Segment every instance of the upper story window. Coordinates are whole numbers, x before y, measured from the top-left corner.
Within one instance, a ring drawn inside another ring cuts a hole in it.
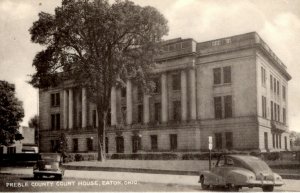
[[[126,88],[122,88],[121,91],[121,97],[126,97]]]
[[[181,119],[181,102],[179,101],[173,101],[173,120],[176,121],[180,121]]]
[[[225,83],[231,83],[231,66],[225,66],[227,67],[219,68],[215,68],[213,69],[214,83],[215,85]]]
[[[181,89],[180,74],[178,73],[174,74],[172,76],[172,84],[173,90],[180,90]]]
[[[272,92],[273,90],[273,77],[274,76],[270,75],[270,88]]]
[[[143,98],[143,91],[141,87],[142,86],[138,86],[137,91],[137,96],[139,101],[141,101]]]
[[[214,103],[215,117],[216,119],[229,118],[233,116],[232,109],[232,96],[230,95],[226,95],[228,96],[222,96],[224,97],[218,96],[219,97],[214,97]]]
[[[267,118],[267,108],[266,97],[264,96],[262,96],[262,116],[263,118]]]
[[[221,45],[221,41],[219,40],[214,40],[216,41],[212,41],[212,46],[217,46]]]
[[[261,67],[261,82],[264,87],[266,84],[266,72],[265,68]]]
[[[230,38],[226,38],[225,41],[226,44],[230,44],[231,43],[231,39]]]
[[[156,78],[152,81],[154,81],[154,87],[155,85],[154,92],[155,93],[160,93],[161,87],[160,83],[160,79],[158,78]]]
[[[51,129],[54,130],[59,130],[60,128],[60,114],[59,113],[57,114],[51,114]]]
[[[223,68],[223,74],[224,78],[223,82],[226,83],[231,83],[231,66],[227,66]]]
[[[51,106],[54,107],[60,106],[60,93],[55,93],[51,94]]]
[[[138,123],[142,123],[143,119],[143,105],[138,105]]]
[[[154,119],[156,122],[160,122],[161,118],[161,103],[155,103],[154,106]]]
[[[97,126],[97,112],[98,111],[94,110],[92,112],[92,119],[93,123],[91,124],[93,124],[93,128],[96,128]]]
[[[283,100],[286,100],[286,87],[284,86],[282,86],[282,96]]]
[[[279,81],[277,79],[277,94],[279,97],[280,91],[279,89],[280,89],[279,85]]]

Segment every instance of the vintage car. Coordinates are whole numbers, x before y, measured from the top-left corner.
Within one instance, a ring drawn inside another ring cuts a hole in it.
[[[40,154],[37,163],[34,165],[33,170],[34,178],[37,179],[45,177],[43,176],[50,177],[54,177],[59,180],[62,180],[63,174],[64,176],[64,170],[61,166],[61,158],[60,154],[52,153],[42,153],[44,154]]]
[[[263,191],[273,191],[274,186],[282,186],[283,182],[281,176],[273,172],[270,168],[265,162],[258,158],[253,156],[247,155],[221,155],[218,159],[214,167],[209,171],[201,171],[199,181],[201,184],[202,189],[208,189],[212,187],[224,187],[230,189],[228,190],[237,191],[243,187],[250,187],[248,188],[257,187],[261,187]]]

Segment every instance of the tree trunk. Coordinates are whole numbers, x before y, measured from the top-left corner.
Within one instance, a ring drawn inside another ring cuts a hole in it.
[[[98,161],[105,161],[106,157],[105,146],[105,134],[106,124],[107,110],[105,110],[100,107],[97,108],[98,112]]]

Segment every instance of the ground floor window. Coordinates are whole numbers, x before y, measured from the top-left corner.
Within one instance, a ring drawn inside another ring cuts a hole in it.
[[[93,138],[91,137],[86,139],[87,141],[87,150],[89,151],[93,151]]]
[[[172,150],[176,150],[177,148],[177,134],[170,134],[170,149]]]
[[[132,152],[135,153],[139,150],[141,150],[141,138],[138,136],[133,136],[132,139]]]
[[[50,141],[51,145],[51,152],[58,152],[59,148],[59,140],[52,140]]]
[[[287,145],[287,137],[285,135],[284,140],[285,146],[285,150],[288,150]]]
[[[266,151],[268,148],[268,133],[266,132],[264,132],[264,144]]]
[[[74,139],[73,140],[73,152],[78,152],[78,139],[76,138]]]
[[[12,147],[7,147],[7,154],[15,154],[16,152],[16,147],[14,146]]]
[[[158,149],[158,146],[157,135],[153,135],[149,136],[151,137],[151,150],[155,150],[154,151]]]
[[[275,145],[275,135],[276,134],[272,133],[272,136],[273,148],[277,147]]]
[[[215,133],[215,148],[218,149],[222,149],[222,133]]]
[[[124,138],[120,136],[118,137],[116,137],[116,149],[117,153],[124,153]]]
[[[233,136],[232,132],[227,132],[225,133],[226,147],[229,151],[230,150],[233,148]]]
[[[105,152],[108,153],[108,137],[105,137]]]

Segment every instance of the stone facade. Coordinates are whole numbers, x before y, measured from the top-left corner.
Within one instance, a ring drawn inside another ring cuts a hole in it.
[[[156,90],[149,94],[144,94],[138,86],[131,80],[127,80],[125,88],[112,87],[111,102],[110,124],[106,132],[107,153],[163,152],[169,152],[204,151],[208,149],[208,136],[213,136],[213,147],[217,150],[226,149],[245,150],[276,151],[290,150],[290,146],[288,134],[288,82],[291,78],[287,72],[286,67],[255,32],[204,42],[198,43],[192,39],[183,39],[179,38],[166,41],[162,44],[163,53],[156,58],[157,62],[156,67],[153,71],[153,79],[157,86]],[[80,152],[95,151],[97,147],[97,137],[96,130],[98,126],[96,106],[88,101],[85,88],[74,87],[71,82],[66,82],[58,87],[40,91],[40,137],[41,151],[55,151],[60,133],[66,133],[70,152],[76,151]]]

